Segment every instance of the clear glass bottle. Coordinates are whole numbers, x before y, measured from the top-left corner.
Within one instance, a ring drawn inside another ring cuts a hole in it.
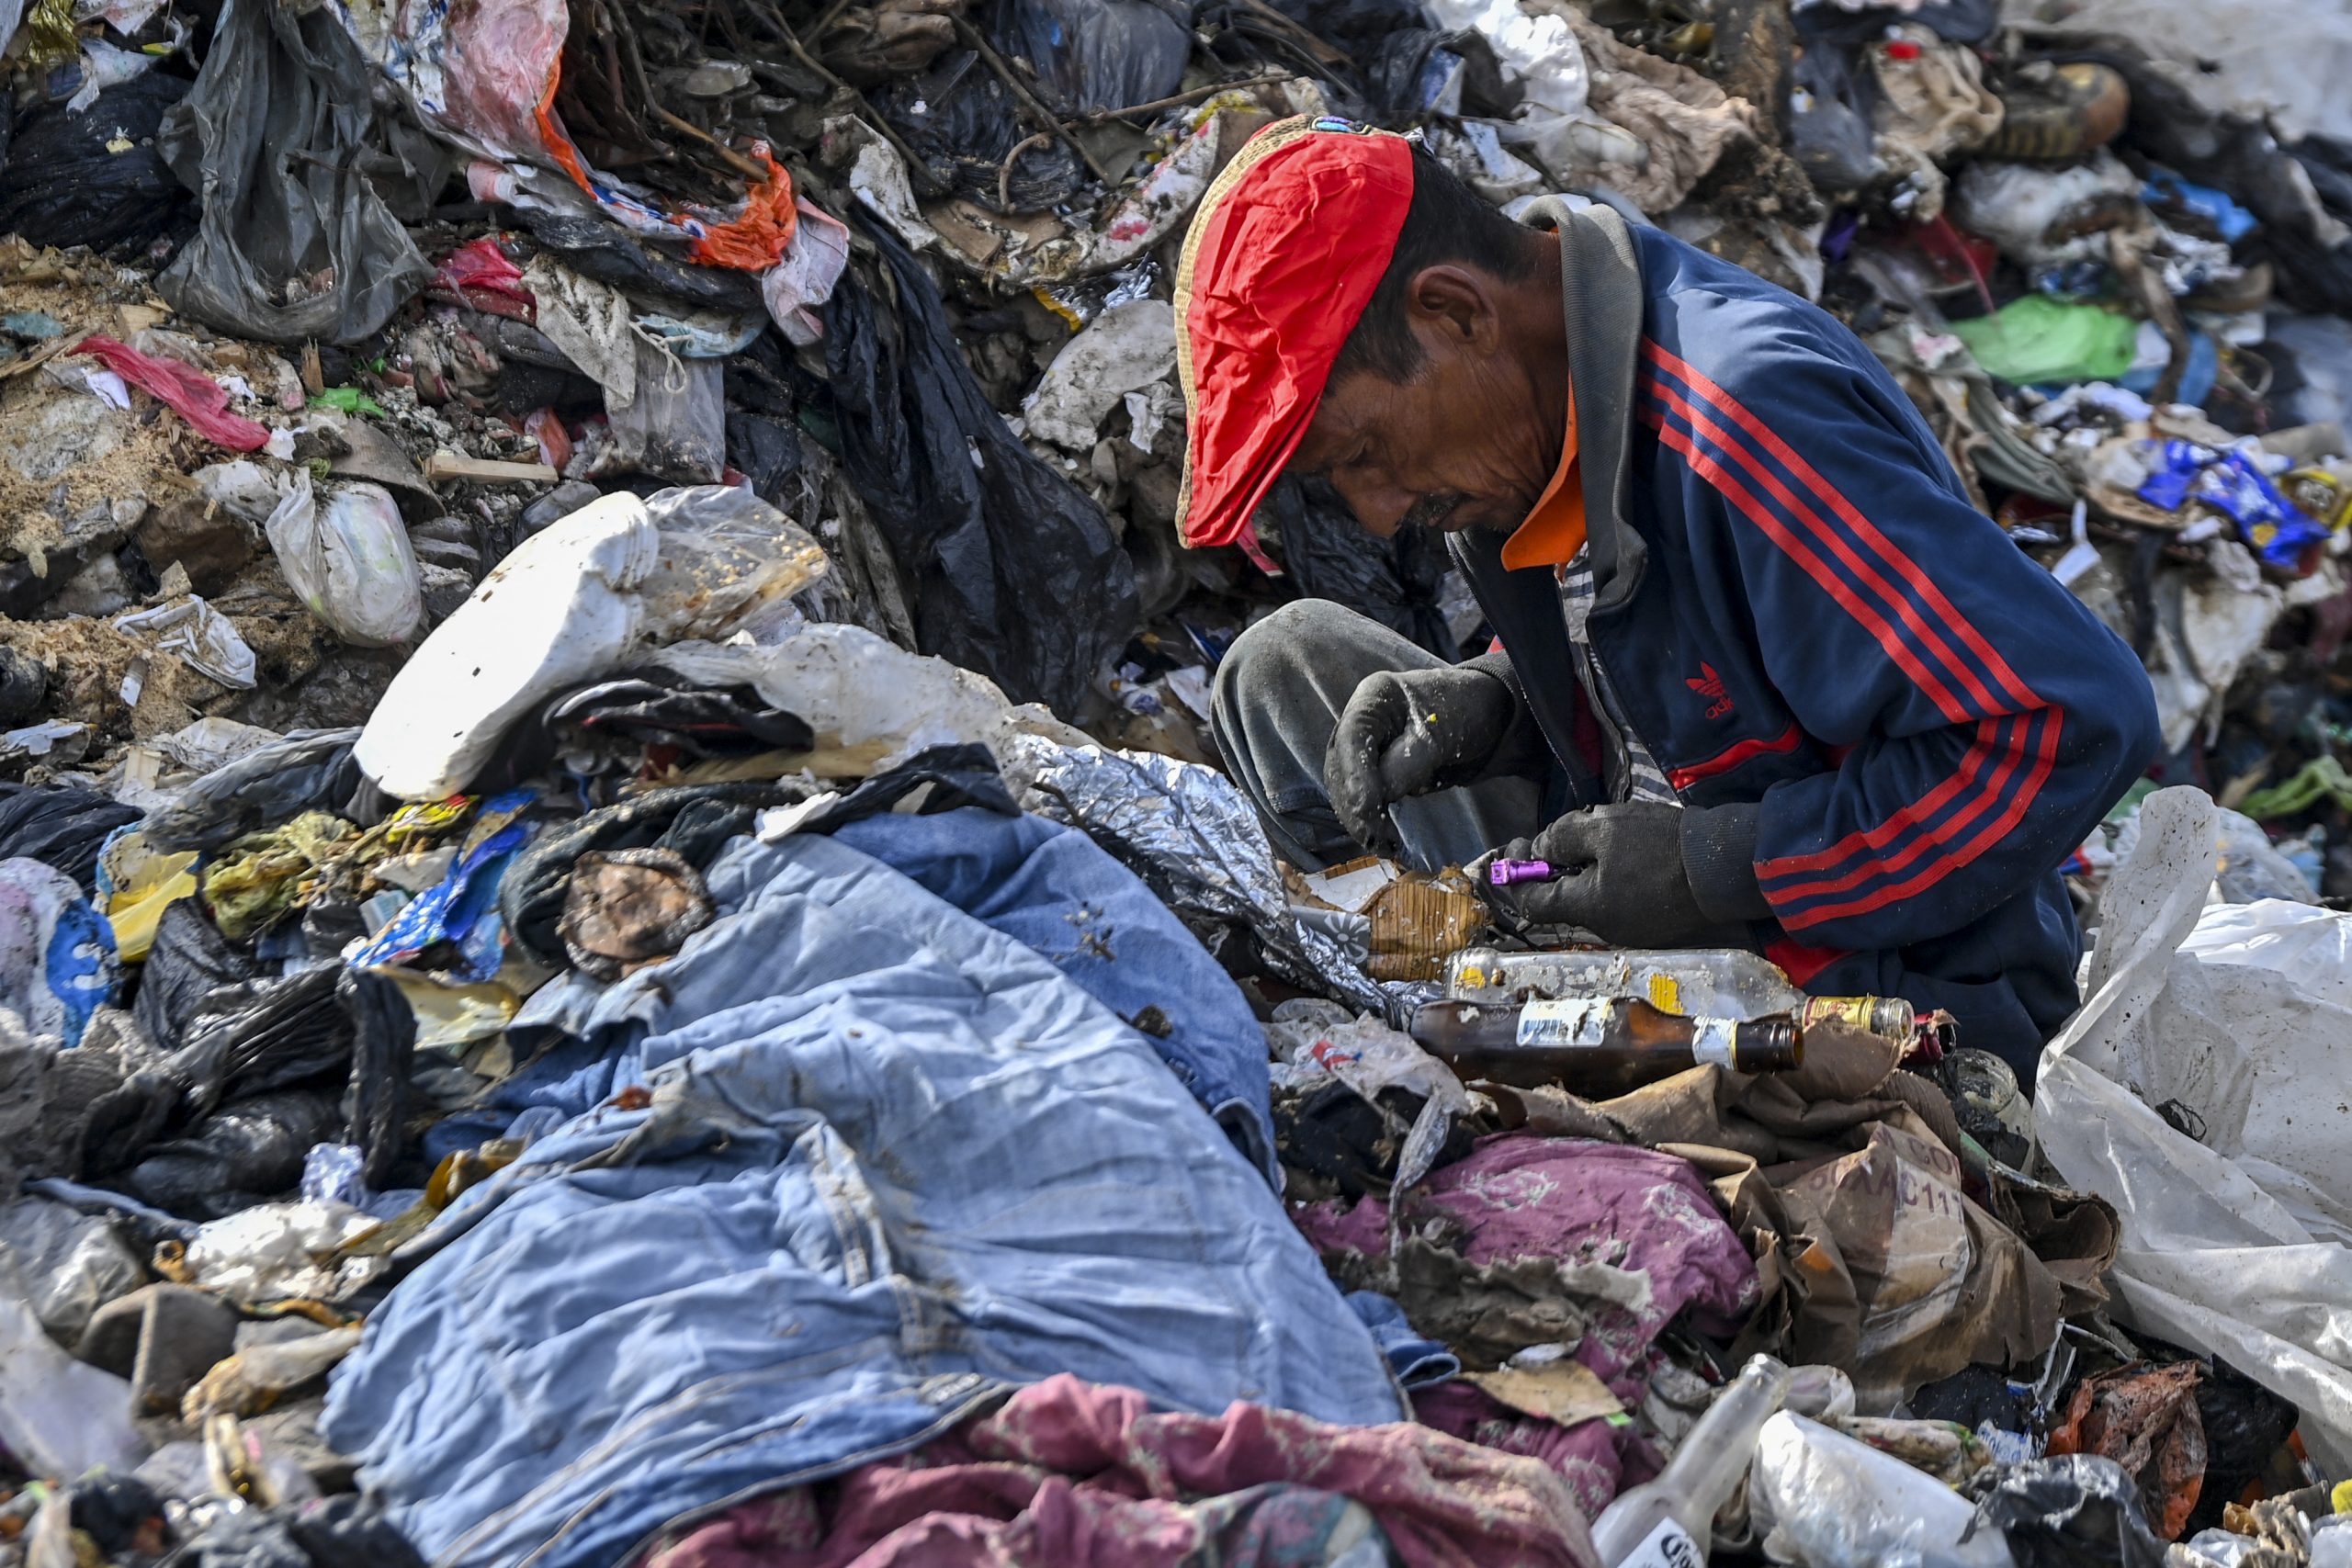
[[[1409,1032],[1417,1042],[1465,1077],[1525,1087],[1556,1084],[1578,1093],[1619,1093],[1706,1063],[1742,1072],[1786,1070],[1803,1064],[1803,1036],[1795,1021],[1786,1014],[1747,1021],[1669,1014],[1638,999],[1575,998],[1532,1001],[1521,1005],[1440,1000],[1417,1009]]]
[[[1758,954],[1740,950],[1642,951],[1614,950],[1506,953],[1488,946],[1463,950],[1445,961],[1446,995],[1455,1000],[1503,1003],[1580,998],[1639,998],[1668,1013],[1747,1021],[1781,1014],[1793,1015],[1802,1026],[1837,1021],[1907,1046],[1920,1034],[1920,1021],[1908,1000],[1885,998],[1809,998],[1792,984],[1782,971]]]
[[[1782,1406],[1792,1378],[1791,1368],[1769,1356],[1758,1355],[1700,1417],[1659,1476],[1621,1495],[1593,1521],[1592,1539],[1603,1568],[1698,1568],[1709,1561],[1713,1519],[1749,1467],[1764,1423]]]

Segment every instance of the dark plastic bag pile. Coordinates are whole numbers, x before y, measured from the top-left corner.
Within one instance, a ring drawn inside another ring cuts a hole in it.
[[[0,859],[29,858],[44,863],[87,888],[93,886],[96,865],[105,840],[115,829],[139,820],[141,812],[97,793],[67,787],[0,784]]]
[[[104,92],[89,108],[78,113],[57,105],[28,115],[11,141],[0,136],[6,152],[0,171],[0,233],[17,233],[37,245],[98,249],[147,244],[187,218],[193,203],[157,150],[156,138],[165,113],[189,92],[189,82],[153,71]],[[133,144],[120,152],[108,149],[119,138]]]
[[[987,401],[949,328],[940,297],[927,274],[888,232],[867,226],[896,291],[896,314],[880,308],[865,287],[841,287],[827,308],[827,363],[839,409],[845,468],[910,587],[920,650],[989,675],[1016,702],[1038,701],[1067,716],[1076,712],[1093,679],[1136,629],[1138,607],[1133,566],[1100,508],[1026,450]]]
[[[205,192],[199,232],[156,280],[156,288],[176,310],[223,332],[281,343],[356,341],[381,330],[433,272],[370,178],[370,168],[389,187],[405,173],[420,194],[438,190],[447,155],[418,135],[387,137],[374,107],[377,73],[330,7],[301,12],[255,0],[228,0],[195,87],[164,120],[161,145],[172,169],[188,188]],[[288,283],[325,275],[331,285],[289,299]]]

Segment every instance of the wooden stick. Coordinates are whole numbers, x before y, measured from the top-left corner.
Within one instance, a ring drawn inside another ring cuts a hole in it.
[[[427,458],[424,476],[429,482],[461,481],[486,483],[534,482],[553,484],[560,478],[557,469],[548,464],[481,459],[446,450],[436,450]]]
[[[650,107],[658,118],[672,129],[689,135],[711,147],[730,168],[757,183],[763,183],[770,177],[765,167],[738,153],[707,131],[657,104]]]
[[[1091,125],[1144,113],[1153,113],[1208,99],[1227,91],[1238,91],[1279,85],[1295,79],[1288,74],[1273,74],[1239,81],[1212,84],[1168,97],[1118,108],[1096,110],[1074,118],[1070,124]]]
[[[1057,117],[1032,94],[979,31],[961,16],[954,18],[958,32],[1031,112],[1035,122],[1064,141],[1106,187],[1115,188],[1121,182],[1089,152]]]

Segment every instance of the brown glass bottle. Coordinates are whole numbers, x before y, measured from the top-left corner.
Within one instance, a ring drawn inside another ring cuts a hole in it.
[[[1508,1005],[1448,1000],[1426,1004],[1414,1015],[1409,1033],[1424,1047],[1451,1065],[1464,1077],[1527,1088],[1555,1084],[1577,1094],[1617,1094],[1706,1063],[1746,1073],[1791,1069],[1803,1065],[1803,1030],[1795,1019],[1784,1013],[1748,1021],[1674,1016],[1636,999],[1586,998]]]

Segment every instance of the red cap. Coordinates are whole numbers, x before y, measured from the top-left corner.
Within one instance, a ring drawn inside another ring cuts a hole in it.
[[[1188,413],[1187,452],[1177,510],[1181,537],[1191,547],[1253,541],[1250,520],[1307,432],[1336,357],[1387,270],[1414,189],[1410,143],[1401,137],[1331,118],[1300,117],[1270,125],[1250,140],[1210,186],[1189,227],[1174,290],[1180,378]]]

